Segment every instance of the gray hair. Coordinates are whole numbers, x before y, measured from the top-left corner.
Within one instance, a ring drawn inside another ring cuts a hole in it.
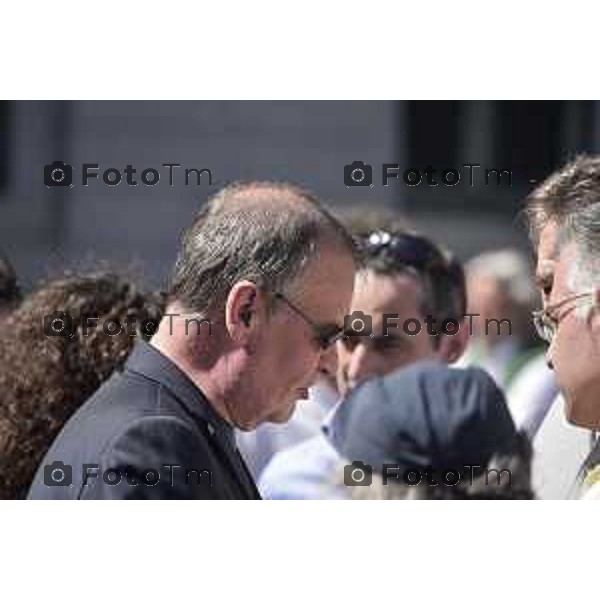
[[[319,245],[324,242],[336,244],[355,257],[354,242],[341,224],[322,207],[316,198],[304,190],[286,183],[270,182],[251,182],[230,185],[208,200],[184,235],[172,278],[169,295],[171,299],[179,301],[190,311],[207,314],[223,303],[232,286],[238,281],[247,279],[268,290],[280,290],[292,282],[315,253]]]
[[[574,241],[577,251],[577,259],[573,265],[570,282],[574,291],[578,291],[600,278],[600,156],[591,156],[581,155],[549,177],[528,196],[526,212],[529,223],[530,236],[536,244],[541,230],[548,222],[555,222],[559,229],[559,245]]]
[[[481,253],[467,262],[465,267],[468,277],[477,277],[481,276],[490,277],[494,279],[504,294],[515,304],[528,307],[535,299],[535,289],[533,283],[532,270],[528,261],[519,251],[509,248]]]

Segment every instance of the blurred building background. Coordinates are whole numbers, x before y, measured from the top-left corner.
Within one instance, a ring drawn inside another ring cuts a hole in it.
[[[416,225],[466,258],[484,250],[507,246],[526,247],[526,239],[517,219],[524,194],[556,167],[579,152],[600,152],[600,103],[583,101],[323,101],[309,102],[267,101],[248,102],[76,101],[0,102],[0,246],[13,262],[26,289],[42,277],[67,268],[85,267],[105,259],[118,266],[133,266],[153,287],[162,285],[172,263],[181,231],[209,194],[233,180],[264,179],[288,180],[309,188],[335,208],[382,206],[406,214]],[[128,186],[124,180],[114,188],[102,183],[102,172],[110,167],[123,171],[128,163],[137,169],[137,182],[144,168],[157,168],[162,178],[156,186]],[[75,167],[73,187],[45,187],[44,166],[59,159]],[[358,160],[373,165],[373,187],[347,187],[344,183],[344,166]],[[424,178],[418,186],[407,186],[402,180],[402,171],[413,167],[422,171],[429,165],[436,169],[437,186],[429,186]],[[86,187],[81,185],[81,163],[99,163],[99,177]],[[381,164],[399,163],[400,178],[381,185]],[[194,175],[185,186],[184,168],[211,169],[212,187],[204,175],[197,187]],[[440,174],[445,168],[459,170],[461,181],[452,187],[442,184]],[[494,174],[485,185],[485,169],[511,169],[512,183],[503,175],[498,186]],[[162,163],[178,163],[172,187]],[[473,185],[469,185],[467,163],[482,165],[473,169]]]

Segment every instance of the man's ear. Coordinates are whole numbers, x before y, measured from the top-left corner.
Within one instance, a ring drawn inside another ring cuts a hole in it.
[[[440,332],[440,342],[438,350],[439,356],[448,363],[451,364],[459,360],[465,351],[470,339],[470,324],[465,318],[460,324],[458,332],[454,335],[447,335]]]
[[[266,313],[266,298],[264,293],[252,282],[244,280],[236,283],[230,291],[227,297],[225,308],[225,325],[228,332],[232,339],[243,343],[255,332],[259,323],[263,320]]]

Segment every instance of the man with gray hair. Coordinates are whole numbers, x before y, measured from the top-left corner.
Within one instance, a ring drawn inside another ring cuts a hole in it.
[[[67,423],[44,459],[29,493],[31,498],[122,498],[259,499],[259,495],[234,442],[234,428],[250,430],[263,422],[285,422],[291,415],[297,400],[305,398],[319,371],[335,372],[336,362],[334,344],[343,332],[343,319],[350,306],[354,274],[354,243],[343,227],[307,192],[284,183],[258,182],[229,186],[208,201],[184,237],[173,276],[166,313],[151,344],[138,343],[122,372],[114,375]]]
[[[571,423],[593,431],[600,428],[600,313],[597,309],[600,298],[600,157],[581,156],[552,175],[530,194],[527,207],[531,236],[537,251],[536,283],[542,294],[543,309],[535,313],[534,319],[539,335],[549,344],[547,358],[549,366],[554,369],[558,383],[564,394],[566,417]],[[579,478],[585,488],[597,480],[600,452],[596,449],[591,452],[582,467]]]

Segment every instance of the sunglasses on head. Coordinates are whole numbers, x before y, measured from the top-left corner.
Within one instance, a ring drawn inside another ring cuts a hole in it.
[[[364,251],[369,255],[374,256],[387,254],[397,261],[420,271],[429,271],[439,269],[448,270],[449,262],[437,248],[429,241],[419,236],[407,233],[391,233],[382,229],[371,232],[362,238],[361,243]]]

